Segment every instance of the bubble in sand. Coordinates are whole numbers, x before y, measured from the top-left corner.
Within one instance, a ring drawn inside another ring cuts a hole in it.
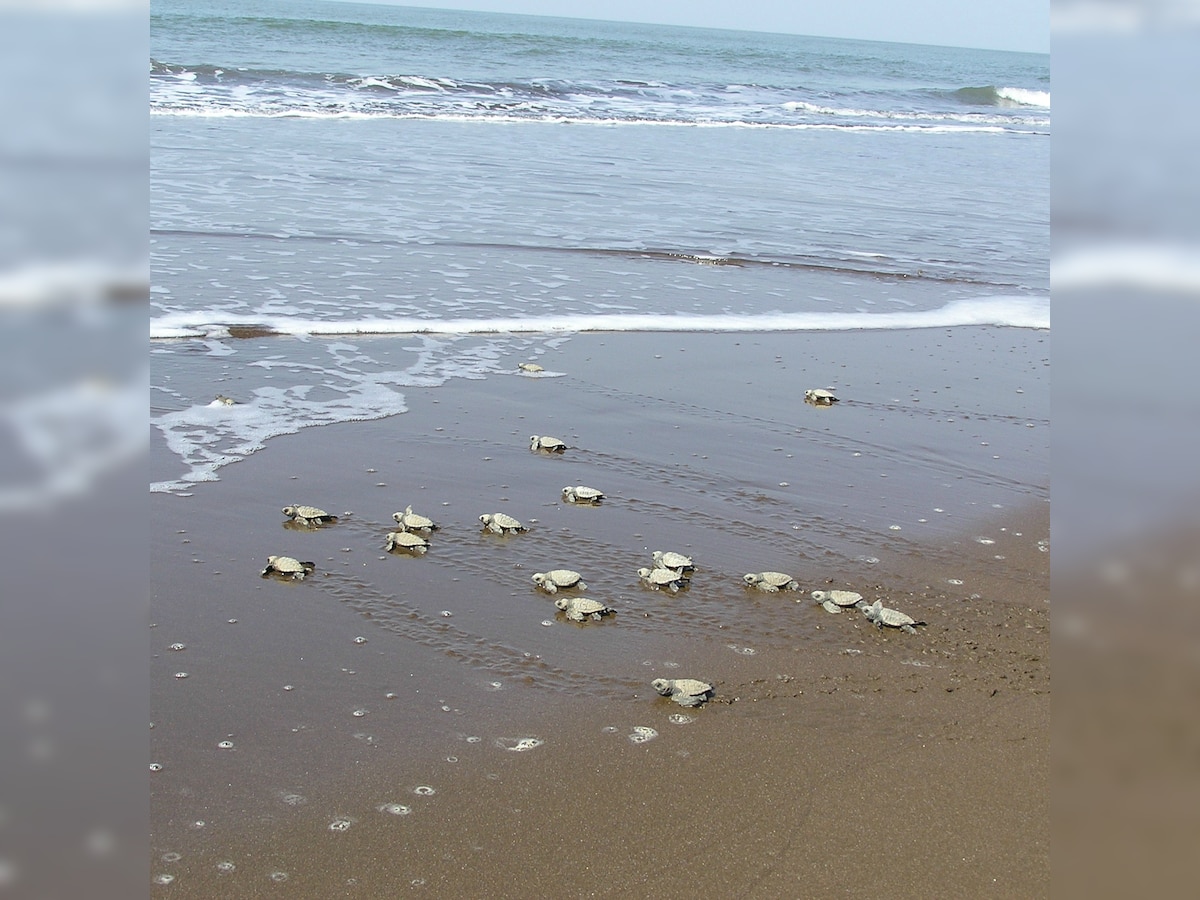
[[[411,808],[402,804],[396,803],[386,803],[377,807],[378,811],[391,815],[398,816],[405,816],[411,814]]]
[[[171,884],[175,879],[174,875],[164,873],[156,875],[152,880],[155,884],[164,885]]]
[[[648,726],[635,726],[628,738],[632,743],[642,743],[650,741],[654,739],[658,736],[658,732],[654,729]]]
[[[601,728],[602,733],[616,733],[619,729],[615,726],[605,726]]]
[[[308,801],[304,796],[297,793],[284,792],[280,794],[280,799],[286,804],[290,806],[298,806],[303,805]]]
[[[168,649],[172,651],[181,651],[186,649],[186,644],[180,642],[176,642],[169,645]]]
[[[339,817],[331,822],[328,827],[329,830],[337,832],[345,832],[353,825],[352,820]]]
[[[895,531],[899,531],[901,530],[901,526],[896,524],[894,524],[889,526],[889,529]]]
[[[488,690],[495,691],[500,691],[503,687],[503,683],[499,681],[494,681],[489,683],[486,687]]]
[[[961,585],[964,583],[962,579],[952,578],[946,580],[950,585]]]
[[[236,618],[231,618],[226,621],[230,624],[236,624],[238,623],[238,619]]]
[[[364,708],[355,709],[351,714],[355,717],[363,717],[368,714],[368,710]]]
[[[672,724],[685,725],[694,722],[695,717],[680,713],[676,713],[669,716],[668,719]]]
[[[220,873],[227,874],[236,870],[236,864],[231,861],[224,860],[216,863],[216,868]]]
[[[160,858],[163,862],[170,863],[178,862],[182,858],[182,854],[172,851],[162,854]]]
[[[413,793],[422,796],[430,796],[436,794],[436,789],[427,785],[419,785],[413,789]]]
[[[233,749],[234,745],[232,741],[228,740],[222,740],[216,745],[220,749]]]
[[[680,664],[676,662],[670,661],[665,661],[661,664],[667,668],[679,668]]]
[[[291,684],[286,684],[282,687],[284,691],[293,691],[295,688],[295,686]]]
[[[177,679],[185,679],[189,677],[189,673],[185,672],[176,672],[173,676]]]
[[[353,639],[353,643],[361,645],[367,643],[367,638],[361,636],[357,636]]]
[[[984,537],[979,537],[975,540],[982,545],[991,545],[995,543],[995,540],[990,538]]]
[[[163,770],[163,766],[161,763],[153,762],[149,764],[149,770],[152,772],[157,772]]]
[[[279,883],[287,881],[289,876],[287,872],[281,871],[275,871],[269,874],[269,878],[273,881]]]
[[[471,743],[477,743],[481,742],[481,738],[478,736],[469,736],[465,738],[466,742]]]
[[[555,623],[552,621],[547,619],[540,622],[541,626],[546,627],[552,627]]]
[[[446,618],[453,617],[453,612],[449,610],[442,610],[440,613],[441,616]]]
[[[205,828],[207,823],[203,820],[198,820],[191,823],[190,828],[197,830]]]

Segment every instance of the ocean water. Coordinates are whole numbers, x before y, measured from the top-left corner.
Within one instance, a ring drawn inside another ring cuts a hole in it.
[[[1048,56],[767,34],[323,2],[155,2],[151,3],[151,416],[155,440],[169,451],[152,456],[152,490],[186,494],[276,437],[313,426],[403,414],[406,389],[512,374],[515,359],[531,359],[585,331],[794,331],[998,325],[1031,329],[1049,328],[1049,217],[1050,79]],[[218,392],[239,401],[232,407],[211,405]]]

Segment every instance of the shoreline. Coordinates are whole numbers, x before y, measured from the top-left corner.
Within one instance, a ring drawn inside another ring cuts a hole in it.
[[[614,894],[640,889],[652,878],[657,895],[825,896],[1044,895],[1048,889],[1049,557],[1048,334],[976,328],[916,333],[578,335],[535,358],[558,378],[493,377],[405,391],[408,412],[387,419],[335,425],[277,439],[186,497],[152,496],[152,759],[152,872],[175,873],[174,896],[256,896],[279,871],[302,896],[367,896],[414,886],[450,895]],[[579,626],[565,621],[529,582],[530,573],[558,565],[584,571],[590,595],[617,609],[611,620]],[[806,595],[831,585],[879,597],[929,623],[915,635],[878,631],[857,613],[829,616]],[[405,559],[380,548],[392,512],[409,504],[443,524],[425,557]],[[698,562],[691,588],[674,596],[644,589],[633,573],[653,549],[680,549]],[[648,689],[657,676],[712,679],[717,697],[698,710],[683,710]],[[318,572],[297,585],[257,577],[268,552],[315,560]],[[307,534],[281,528],[281,505],[320,504],[343,520]],[[745,589],[741,572],[782,568],[802,581],[801,599]],[[478,513],[506,510],[531,525],[529,534],[492,540],[478,531]],[[599,486],[609,497],[596,509],[560,503],[562,484]],[[831,409],[806,408],[794,391],[833,384],[844,401]],[[576,448],[558,457],[530,454],[527,435],[550,432]],[[525,736],[545,742],[524,753],[502,748]],[[628,740],[638,724],[659,732],[644,744]],[[377,810],[390,802],[410,808],[406,816]]]

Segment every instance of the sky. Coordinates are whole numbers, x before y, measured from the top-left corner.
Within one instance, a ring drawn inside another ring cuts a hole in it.
[[[500,12],[789,33],[833,37],[1046,53],[1050,52],[1049,0],[411,0],[393,5]]]

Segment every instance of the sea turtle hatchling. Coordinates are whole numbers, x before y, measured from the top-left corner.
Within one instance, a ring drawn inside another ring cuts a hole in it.
[[[282,513],[297,524],[305,526],[315,526],[321,524],[338,522],[338,517],[314,506],[300,505],[291,505],[282,508]]]
[[[671,551],[664,552],[655,550],[652,555],[653,563],[656,568],[673,569],[685,571],[690,571],[694,569],[694,565],[693,560],[689,557],[679,553]]]
[[[539,587],[548,593],[553,594],[557,592],[559,588],[575,588],[581,591],[586,590],[587,586],[583,581],[580,573],[572,570],[556,569],[545,572],[534,573],[531,580]]]
[[[538,451],[555,452],[560,453],[568,449],[566,443],[556,437],[533,435],[530,438],[530,447],[531,451]]]
[[[771,571],[748,573],[742,577],[747,586],[754,587],[765,592],[776,592],[780,590],[790,590],[795,591],[800,589],[799,583],[786,573]]]
[[[539,373],[544,371],[544,369],[541,365],[531,362],[520,362],[517,367],[520,371],[533,374]]]
[[[807,389],[804,393],[804,398],[805,402],[815,405],[822,406],[831,406],[833,403],[838,402],[838,398],[831,391],[824,389]]]
[[[597,503],[603,499],[605,495],[599,490],[583,485],[567,486],[562,489],[562,497],[564,501],[572,503]]]
[[[266,566],[261,573],[262,578],[274,573],[282,577],[288,577],[294,580],[301,580],[315,569],[315,563],[308,561],[300,561],[291,557],[270,555]]]
[[[688,678],[668,679],[658,678],[651,683],[655,691],[659,694],[670,698],[680,705],[686,707],[698,707],[713,695],[713,685],[709,683],[695,679]]]
[[[811,598],[828,612],[836,614],[841,612],[843,607],[865,606],[862,595],[856,592],[841,590],[832,590],[828,591],[816,590],[810,593]]]
[[[877,600],[872,606],[863,605],[863,612],[866,617],[875,624],[878,629],[885,626],[898,628],[912,634],[916,634],[914,626],[927,624],[917,620],[897,610],[884,607],[881,600]]]
[[[428,549],[429,545],[428,541],[416,534],[405,530],[389,532],[386,537],[385,549],[389,552],[398,548],[420,555],[425,553]]]
[[[413,512],[411,505],[407,505],[403,511],[394,513],[392,517],[402,530],[413,531],[421,530],[430,531],[437,530],[439,526],[429,518]]]
[[[612,609],[601,602],[584,597],[564,597],[557,599],[554,603],[557,609],[561,610],[571,620],[581,622],[588,618],[599,621],[604,615],[612,613]]]
[[[237,401],[232,398],[222,394],[217,394],[212,402],[208,405],[213,407],[218,406],[229,406],[236,405]]]
[[[686,577],[681,570],[657,567],[653,568],[638,568],[638,576],[651,587],[655,589],[666,588],[674,593],[687,581]]]
[[[501,512],[490,514],[481,514],[479,519],[485,529],[497,534],[514,534],[528,531],[527,527],[513,517]]]

